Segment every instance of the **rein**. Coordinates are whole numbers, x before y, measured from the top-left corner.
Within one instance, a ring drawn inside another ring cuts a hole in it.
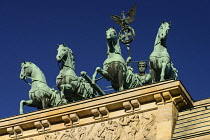
[[[76,70],[73,68],[71,66],[65,65],[66,61],[63,59],[63,57],[61,59],[64,62],[63,66],[71,68],[72,70]],[[58,66],[60,71],[62,68],[60,66],[58,61]],[[68,50],[69,53],[71,53],[71,52],[69,52],[69,50]],[[69,55],[69,54],[68,54]],[[70,56],[69,57],[70,57]]]
[[[59,69],[60,71],[61,69],[61,68],[58,61],[57,60],[58,64],[57,62]]]
[[[48,84],[44,82],[39,80],[34,80],[32,77],[28,76],[23,75],[26,77],[32,80],[32,83],[35,81],[38,81],[47,85]],[[29,82],[25,79],[24,80],[27,84],[31,86],[32,84]],[[50,87],[51,88],[57,87],[57,85]]]
[[[47,84],[45,82],[38,80],[32,78],[32,77],[24,75],[25,77],[31,79],[33,84],[34,81],[38,81],[45,84]],[[31,86],[32,84],[25,79],[24,80],[25,82]]]
[[[160,41],[156,43],[155,46],[162,43],[160,42],[162,41]]]
[[[33,84],[29,83],[25,78],[24,80],[27,84],[31,86]]]

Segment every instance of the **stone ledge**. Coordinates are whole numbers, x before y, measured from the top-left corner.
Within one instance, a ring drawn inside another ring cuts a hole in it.
[[[15,116],[3,119],[0,122],[0,139],[7,138],[27,137],[31,135],[37,135],[41,133],[51,132],[64,129],[71,127],[88,124],[111,119],[130,114],[137,112],[145,112],[151,110],[156,110],[159,105],[163,105],[170,102],[174,103],[178,110],[190,108],[193,106],[193,102],[190,96],[180,81],[171,80],[136,88],[114,93],[94,98],[65,105],[47,109],[33,112],[25,114]],[[20,128],[16,129],[17,133],[13,130],[15,128]]]
[[[209,106],[210,104],[210,98],[206,98],[208,99],[204,99],[197,101],[194,102],[194,106],[196,107],[205,106]]]

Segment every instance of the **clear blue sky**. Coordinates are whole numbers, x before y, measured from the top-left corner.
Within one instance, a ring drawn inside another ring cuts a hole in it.
[[[28,93],[30,86],[23,81],[19,79],[20,70],[21,68],[20,64],[24,61],[29,61],[35,63],[42,70],[46,77],[49,86],[54,86],[56,78],[59,72],[58,66],[55,57],[57,53],[57,44],[65,43],[71,48],[74,53],[76,61],[76,70],[77,74],[84,70],[91,76],[98,66],[102,67],[103,62],[106,58],[106,46],[105,33],[106,27],[110,27],[115,26],[118,33],[121,29],[110,18],[110,14],[120,15],[123,10],[127,12],[136,2],[137,10],[135,22],[130,25],[135,29],[136,37],[134,41],[131,45],[131,55],[133,61],[148,60],[151,52],[152,52],[157,31],[163,19],[172,22],[171,29],[169,33],[167,41],[168,51],[175,66],[179,71],[179,78],[182,82],[194,100],[210,97],[210,77],[209,73],[210,65],[209,59],[210,45],[210,0],[155,0],[151,1],[147,0],[88,0],[63,0],[59,1],[55,0],[27,0],[12,0],[0,0],[0,63],[1,67],[0,72],[1,76],[0,83],[0,118],[8,117],[19,114],[19,103],[22,99],[29,100]],[[121,48],[125,59],[127,56],[126,47],[121,43]],[[25,107],[26,112],[32,111],[36,109]],[[99,86],[107,86],[107,82],[102,81]]]

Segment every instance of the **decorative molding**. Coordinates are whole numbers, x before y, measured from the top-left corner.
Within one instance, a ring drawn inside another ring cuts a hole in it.
[[[131,103],[135,111],[142,109],[140,107],[140,103],[138,99],[134,99],[136,100],[131,100]]]
[[[72,121],[69,116],[70,115],[64,115],[66,116],[62,116],[62,120],[64,121],[64,125],[67,126],[72,126],[73,125]]]
[[[23,135],[23,131],[21,127],[19,126],[13,126],[15,127],[11,127],[7,128],[7,132],[9,133],[9,137],[11,138],[15,138],[19,137]]]
[[[74,114],[70,114],[70,118],[72,122],[73,125],[75,125],[79,124],[79,118],[77,114],[75,112]]]
[[[47,131],[51,129],[51,125],[49,121],[47,120],[42,120],[41,122],[44,128],[44,131]]]
[[[163,92],[162,95],[164,99],[165,103],[170,102],[172,101],[172,97],[169,91],[165,91],[167,92]]]
[[[109,116],[109,112],[107,108],[105,107],[100,107],[99,110],[103,118],[108,118]]]
[[[176,107],[179,109],[182,107],[187,105],[187,103],[185,99],[184,99],[182,95],[180,95],[178,96],[173,98],[173,101]]]
[[[65,115],[61,117],[63,121],[65,126],[68,127],[66,126],[71,126],[79,124],[79,118],[77,114],[75,112],[74,114],[66,115]]]
[[[51,125],[49,121],[47,120],[42,120],[40,121],[34,122],[35,127],[36,127],[38,132],[42,132],[49,131],[51,129]]]
[[[44,127],[41,122],[42,121],[36,121],[38,122],[34,122],[34,124],[38,132],[44,132]]]
[[[93,115],[95,120],[101,119],[101,115],[102,116],[98,109],[96,108],[94,109],[92,109],[91,112]]]
[[[127,113],[133,112],[133,107],[130,102],[131,101],[125,101],[127,102],[123,102],[123,106],[125,110],[126,114]]]
[[[159,94],[154,94],[154,99],[155,99],[157,104],[159,105],[164,103],[164,99],[161,93],[157,93]]]
[[[13,127],[9,127],[11,128],[7,128],[7,132],[9,133],[9,137],[14,138],[16,138],[16,132],[15,132]]]
[[[21,127],[19,126],[15,126],[14,128],[15,134],[16,132],[17,137],[20,136],[24,135],[23,134],[23,131]]]

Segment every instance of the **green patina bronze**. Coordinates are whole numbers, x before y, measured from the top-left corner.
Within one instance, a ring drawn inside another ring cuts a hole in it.
[[[30,91],[29,92],[29,96],[30,100],[22,100],[20,103],[20,114],[22,114],[24,113],[23,109],[23,105],[26,105],[32,107],[36,107],[39,109],[43,109],[55,106],[61,105],[62,103],[62,101],[59,94],[57,94],[56,90],[52,88],[50,88],[47,84],[46,79],[43,73],[34,63],[28,62],[23,62],[21,65],[22,69],[21,67],[20,79],[24,80],[28,83],[25,79],[30,78],[32,82]]]
[[[150,84],[151,82],[151,75],[146,73],[147,65],[148,64],[144,61],[139,61],[137,64],[138,69],[139,73],[138,75],[139,75],[140,80],[144,86],[145,83],[146,84]]]
[[[118,24],[123,28],[127,28],[129,25],[130,24],[133,22],[134,22],[134,18],[136,14],[136,4],[134,4],[134,6],[129,10],[127,14],[129,16],[127,17],[126,18],[124,11],[121,13],[122,17],[120,16],[115,15],[111,14],[110,16],[113,21],[117,24]]]
[[[130,61],[131,57],[128,57],[127,61],[125,62],[124,58],[122,57],[121,52],[119,41],[119,37],[118,37],[116,32],[114,28],[110,28],[106,30],[107,50],[107,58],[104,62],[103,65],[103,69],[102,69],[99,67],[96,68],[95,72],[92,77],[92,84],[95,84],[96,80],[96,77],[97,73],[100,73],[103,77],[109,81],[111,81],[111,84],[114,90],[119,91],[121,91],[125,89],[128,89],[140,86],[142,86],[142,84],[140,80],[137,75],[132,72],[133,70],[131,67],[127,66],[127,62]]]
[[[96,83],[96,81],[100,79],[96,79],[97,74],[100,73],[102,77],[111,82],[112,87],[116,91],[122,91],[125,89],[129,89],[141,86],[147,84],[154,83],[160,81],[165,81],[165,79],[172,79],[177,80],[178,76],[178,70],[174,67],[167,50],[166,43],[167,36],[170,28],[170,23],[163,21],[158,31],[154,45],[154,49],[149,58],[150,73],[148,74],[146,73],[147,65],[146,61],[139,61],[131,62],[130,51],[130,43],[134,40],[135,34],[134,29],[128,25],[133,22],[136,12],[136,5],[134,5],[128,13],[128,17],[125,16],[124,12],[122,13],[122,17],[114,15],[111,15],[111,18],[118,24],[122,27],[118,37],[116,30],[113,28],[115,27],[107,29],[106,34],[107,54],[107,58],[103,64],[103,69],[97,67],[91,79],[86,72],[82,71],[81,73],[82,77],[77,76],[75,72],[75,61],[73,53],[71,49],[67,47],[64,43],[58,46],[56,58],[60,69],[59,75],[56,78],[56,85],[61,93],[57,93],[56,89],[50,88],[47,84],[46,79],[44,75],[40,69],[34,64],[30,62],[26,62],[22,63],[22,67],[20,75],[20,79],[26,80],[29,77],[32,81],[31,88],[29,92],[29,96],[30,100],[22,100],[20,103],[20,114],[24,113],[23,112],[23,105],[25,105],[33,107],[37,107],[39,109],[43,109],[56,106],[65,104],[83,99],[92,98],[101,95],[106,95]],[[128,57],[126,61],[124,59],[121,53],[120,42],[127,45],[128,53]],[[127,65],[130,63],[138,63],[137,66],[140,73],[134,73],[132,67]]]
[[[156,38],[154,46],[154,49],[150,56],[150,71],[152,78],[152,83],[154,83],[158,81],[165,81],[165,79],[172,79],[177,80],[178,75],[178,71],[174,68],[170,58],[169,54],[167,50],[166,41],[167,37],[170,27],[171,24],[167,22],[163,21],[160,27],[159,28]]]
[[[122,17],[121,16],[113,15],[111,14],[110,16],[113,21],[117,24],[121,26],[122,29],[120,30],[119,35],[119,39],[121,43],[126,44],[127,49],[128,53],[128,56],[130,56],[130,43],[134,40],[135,36],[135,32],[133,28],[128,24],[132,24],[130,23],[134,22],[134,18],[136,14],[136,4],[129,10],[128,14],[127,12],[128,17],[126,17],[124,11],[121,13]]]
[[[77,101],[83,99],[92,98],[98,96],[97,91],[83,78],[82,77],[78,77],[75,72],[75,61],[74,56],[72,50],[65,45],[66,44],[60,44],[62,45],[58,45],[56,60],[61,64],[60,71],[60,72],[56,79],[56,84],[59,90],[60,90],[61,98],[67,103]],[[98,94],[102,94],[103,96],[102,90],[99,91],[102,91]]]

